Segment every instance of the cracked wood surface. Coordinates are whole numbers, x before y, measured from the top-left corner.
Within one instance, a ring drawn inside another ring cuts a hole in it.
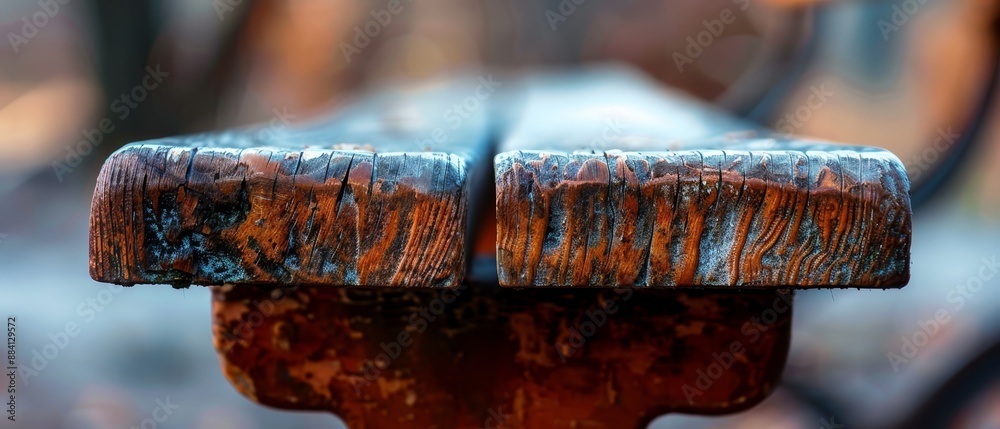
[[[495,159],[497,220],[497,256],[500,283],[508,287],[552,286],[603,287],[628,286],[655,287],[691,286],[782,287],[901,287],[908,282],[911,233],[909,183],[900,160],[886,150],[844,146],[772,136],[749,125],[738,123],[676,94],[666,97],[663,90],[628,73],[605,70],[541,78],[529,84],[521,117],[503,143]]]
[[[464,278],[471,179],[476,169],[488,170],[488,143],[484,107],[459,118],[451,109],[478,88],[475,82],[462,82],[448,88],[403,93],[386,91],[351,104],[327,122],[289,129],[262,128],[142,142],[126,146],[111,156],[101,170],[92,206],[90,237],[90,271],[95,280],[119,284],[164,283],[179,285],[247,284],[333,286],[453,287]]]

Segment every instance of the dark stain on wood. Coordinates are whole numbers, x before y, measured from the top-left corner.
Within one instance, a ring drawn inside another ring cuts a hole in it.
[[[475,112],[455,127],[443,121],[450,104],[476,88],[457,86],[422,96],[372,96],[325,123],[288,131],[250,130],[135,143],[118,150],[102,167],[93,201],[90,232],[91,276],[98,281],[129,285],[140,283],[166,283],[178,285],[245,284],[335,286],[455,287],[465,276],[467,232],[469,221],[470,178],[489,168],[485,111]]]
[[[505,414],[504,428],[640,428],[667,412],[726,413],[746,409],[762,400],[777,384],[787,355],[791,315],[791,296],[772,292],[692,292],[621,289],[558,290],[546,289],[513,290],[479,285],[438,291],[378,289],[268,289],[228,287],[213,288],[214,337],[224,372],[239,392],[261,404],[287,409],[329,411],[341,417],[349,427],[380,428],[416,427],[485,428],[490,415]],[[729,368],[710,368],[718,355]]]

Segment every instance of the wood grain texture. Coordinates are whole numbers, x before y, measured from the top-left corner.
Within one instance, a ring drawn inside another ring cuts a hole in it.
[[[245,284],[335,286],[453,287],[459,285],[464,277],[470,192],[475,169],[488,170],[485,111],[473,111],[459,121],[446,122],[452,105],[475,91],[477,82],[427,92],[378,94],[356,102],[329,121],[293,129],[256,129],[136,143],[116,151],[102,168],[93,200],[90,233],[91,276],[98,281],[123,284],[164,283],[179,285]]]
[[[337,289],[307,288],[275,290],[227,287],[213,288],[214,341],[226,376],[239,392],[261,404],[286,409],[328,411],[340,416],[350,428],[617,428],[646,428],[655,417],[672,412],[717,414],[741,411],[763,400],[777,385],[787,356],[791,326],[791,296],[773,292],[617,290],[514,290],[474,285],[446,290]],[[504,415],[503,424],[489,418]]]
[[[659,89],[631,75],[608,71],[578,75],[562,85],[543,78],[531,88],[521,122],[506,139],[496,159],[497,254],[500,283],[508,287],[552,286],[569,287],[676,287],[899,287],[908,283],[911,222],[908,181],[900,160],[886,150],[805,141],[776,136],[718,115],[695,102],[673,95],[666,97]]]

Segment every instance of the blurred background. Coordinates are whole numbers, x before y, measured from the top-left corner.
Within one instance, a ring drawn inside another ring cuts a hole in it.
[[[1000,110],[994,109],[998,56],[998,3],[990,0],[673,0],[417,1],[298,0],[45,0],[0,2],[0,300],[0,312],[18,317],[18,351],[22,361],[56,343],[55,358],[41,357],[42,370],[21,379],[17,423],[4,422],[6,428],[125,428],[140,424],[163,400],[178,405],[178,411],[156,427],[197,428],[341,428],[333,415],[269,410],[240,397],[222,376],[212,344],[208,288],[139,287],[122,292],[88,279],[87,223],[96,174],[106,156],[130,141],[261,123],[280,129],[331,111],[348,95],[394,81],[423,79],[469,69],[522,70],[614,61],[630,63],[665,83],[687,91],[725,110],[789,133],[846,143],[887,147],[902,159],[912,180],[915,209],[911,284],[902,290],[828,290],[798,292],[792,344],[782,388],[755,409],[725,417],[664,416],[653,424],[658,428],[863,428],[912,427],[1000,428],[1000,276],[995,262],[1000,254]]]

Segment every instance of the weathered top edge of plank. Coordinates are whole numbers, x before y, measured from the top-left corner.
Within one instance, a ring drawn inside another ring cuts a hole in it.
[[[247,149],[282,151],[327,151],[387,154],[394,153],[404,154],[444,153],[470,160],[482,155],[480,149],[488,143],[488,136],[484,127],[467,130],[463,129],[451,136],[446,136],[448,140],[433,141],[432,130],[425,134],[414,132],[405,134],[353,133],[341,133],[334,129],[323,135],[293,131],[282,131],[269,134],[265,137],[259,137],[258,133],[268,129],[250,128],[238,130],[205,133],[145,140],[129,143],[118,150],[139,146],[163,146],[185,148],[210,149],[220,151],[237,151]]]
[[[471,162],[483,156],[484,150],[490,143],[488,99],[476,98],[476,90],[485,85],[480,80],[471,78],[458,78],[443,85],[398,86],[361,95],[329,114],[305,123],[283,123],[277,117],[269,123],[218,131],[137,141],[125,146],[140,145],[159,145],[198,148],[233,149],[333,150],[386,153],[447,153]],[[465,103],[470,97],[475,98],[476,103]]]
[[[555,186],[582,183],[594,183],[611,186],[613,182],[623,181],[629,186],[640,186],[665,180],[670,183],[702,177],[708,174],[719,175],[718,180],[746,187],[748,180],[762,180],[761,187],[793,185],[803,192],[814,192],[825,188],[845,196],[844,187],[863,183],[885,192],[895,205],[910,212],[909,185],[904,166],[895,155],[885,150],[872,148],[868,151],[839,150],[833,151],[766,150],[762,151],[720,150],[695,150],[648,152],[607,151],[602,153],[576,152],[571,154],[545,151],[511,151],[496,155],[495,170],[498,185],[507,185],[504,178],[522,171],[529,172],[542,190]]]
[[[346,166],[356,175],[369,177],[372,184],[381,181],[422,194],[433,192],[465,192],[469,166],[467,160],[452,154],[441,152],[378,152],[313,149],[300,150],[269,147],[239,149],[207,147],[189,147],[154,144],[131,144],[120,149],[111,156],[102,169],[102,176],[107,176],[118,170],[136,170],[145,172],[143,191],[175,189],[179,186],[194,188],[222,183],[237,183],[263,176],[267,181],[286,182],[291,186],[320,189],[339,189],[340,178],[330,176]],[[379,177],[378,170],[389,170],[391,177]]]
[[[182,139],[160,139],[128,144],[118,149],[112,153],[109,159],[131,152],[151,152],[166,151],[178,160],[182,153],[195,151],[201,154],[206,154],[230,157],[253,154],[261,155],[272,154],[280,157],[295,154],[304,161],[324,157],[346,156],[373,157],[402,157],[426,160],[437,162],[443,159],[456,167],[464,170],[471,160],[466,157],[454,153],[443,151],[380,151],[372,147],[367,149],[358,145],[345,145],[332,148],[312,147],[297,148],[276,146],[230,147],[193,144],[184,144]]]
[[[727,136],[687,140],[664,141],[651,139],[641,145],[631,145],[626,142],[619,145],[610,145],[606,148],[597,148],[583,147],[568,149],[561,147],[550,149],[535,149],[541,145],[533,145],[523,148],[513,146],[501,154],[511,152],[561,154],[582,154],[613,153],[624,155],[634,154],[641,155],[656,155],[662,153],[697,152],[713,151],[728,152],[855,152],[873,156],[885,156],[899,159],[891,152],[881,147],[850,145],[818,140],[812,140],[788,137],[763,135],[750,137],[740,136]]]

